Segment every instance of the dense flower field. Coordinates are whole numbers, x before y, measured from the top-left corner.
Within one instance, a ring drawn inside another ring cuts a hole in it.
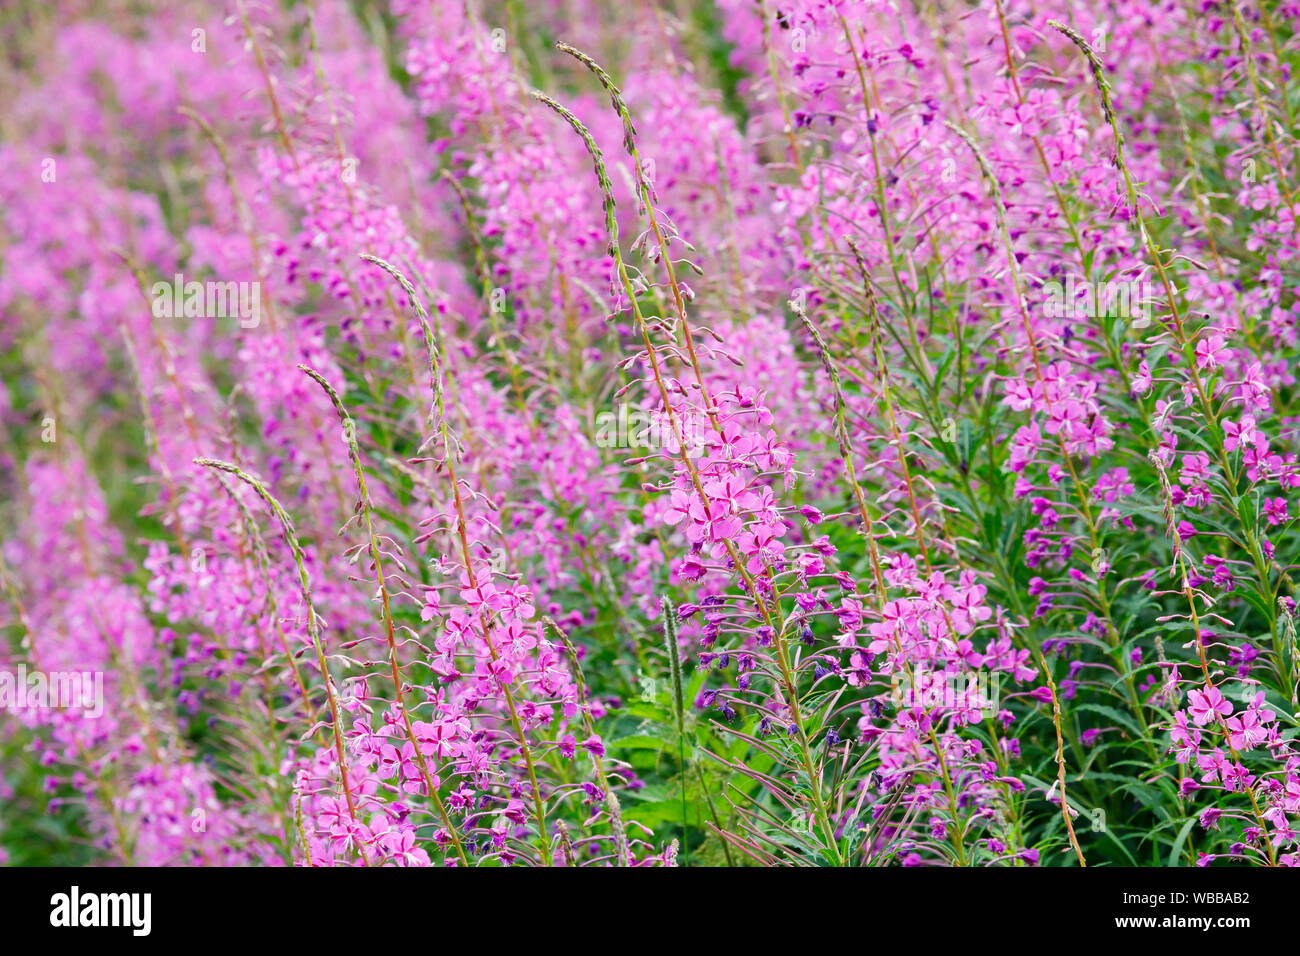
[[[1300,4],[1235,0],[680,0],[671,3],[319,0],[292,3],[56,0],[5,5],[0,73],[0,546],[0,861],[22,865],[1187,866],[1300,865],[1297,607],[1300,397],[1297,392]]]

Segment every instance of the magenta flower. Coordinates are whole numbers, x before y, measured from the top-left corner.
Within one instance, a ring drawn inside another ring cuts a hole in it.
[[[1226,341],[1222,335],[1211,334],[1198,341],[1195,349],[1196,363],[1200,369],[1212,369],[1218,367],[1231,358],[1232,350],[1225,347]]]
[[[1279,497],[1275,497],[1264,500],[1263,513],[1269,526],[1275,526],[1288,521],[1288,504],[1286,499]]]
[[[1224,444],[1225,451],[1231,452],[1240,446],[1244,448],[1254,445],[1256,438],[1256,421],[1253,415],[1243,415],[1239,422],[1235,422],[1228,420],[1222,421],[1222,427],[1225,435]]]
[[[1212,721],[1216,715],[1225,717],[1233,712],[1232,704],[1224,698],[1220,691],[1216,687],[1210,686],[1204,690],[1192,689],[1188,695],[1188,708],[1196,725],[1203,726]]]

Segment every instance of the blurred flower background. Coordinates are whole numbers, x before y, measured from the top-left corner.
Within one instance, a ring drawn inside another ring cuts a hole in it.
[[[5,5],[0,90],[0,861],[18,865],[1298,865],[1296,610],[1298,153],[1297,3],[822,0],[142,2],[54,0]]]

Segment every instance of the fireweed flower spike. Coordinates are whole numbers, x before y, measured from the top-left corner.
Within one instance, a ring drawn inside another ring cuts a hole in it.
[[[648,323],[642,314],[619,245],[611,188],[600,152],[584,126],[573,114],[536,90],[532,95],[563,117],[588,147],[606,205],[607,224],[610,228],[609,249],[635,319],[663,408],[669,413],[678,450],[677,455],[689,488],[695,492],[697,505],[687,506],[693,518],[709,526],[707,534],[719,543],[742,581],[745,593],[752,598],[764,623],[760,626],[776,647],[779,679],[784,689],[784,699],[777,706],[790,712],[789,733],[797,739],[819,828],[836,863],[842,861],[821,790],[821,774],[814,765],[807,731],[799,711],[791,657],[786,639],[786,623],[778,621],[756,582],[731,537],[738,522],[724,512],[739,503],[735,493],[744,487],[732,475],[708,483],[704,473],[691,456],[684,428],[682,404],[671,399],[664,377],[659,347],[652,343]],[[711,401],[706,407],[709,418],[719,428]],[[611,95],[621,116],[626,114],[614,90]],[[721,507],[708,502],[723,497],[729,505]],[[699,378],[699,367],[692,354],[692,364]],[[625,125],[625,135],[632,136],[630,125]]]
[[[504,624],[503,630],[508,642],[504,650],[508,656],[516,653],[515,648],[526,649],[525,643],[516,641],[510,621],[504,619],[507,609],[518,612],[518,605],[508,601],[504,605],[490,599],[497,594],[493,585],[486,580],[480,585],[480,578],[491,578],[491,572],[476,568],[470,551],[469,536],[461,485],[457,478],[455,463],[462,457],[448,429],[438,351],[425,308],[410,281],[393,266],[375,257],[363,256],[391,275],[404,290],[419,321],[428,358],[431,386],[435,399],[436,423],[455,506],[455,533],[460,545],[467,594],[483,613],[476,623],[491,660],[486,666],[504,699],[516,742],[525,763],[537,831],[538,846],[543,866],[550,866],[552,857],[552,846],[547,832],[544,796],[537,778],[536,762],[520,718],[520,708],[515,698],[507,660],[503,660],[492,633]],[[430,425],[435,424],[431,411]]]
[[[364,522],[368,548],[374,571],[377,591],[381,603],[396,703],[428,796],[434,803],[446,831],[450,835],[462,864],[467,862],[461,838],[451,820],[428,766],[406,704],[404,687],[398,657],[398,650],[389,592],[385,581],[380,544],[374,528],[373,507],[367,487],[356,437],[356,426],[335,389],[314,369],[300,363],[299,368],[325,391],[338,413],[358,487],[358,507]]]
[[[351,825],[359,831],[362,826],[357,816],[355,797],[348,779],[347,762],[344,756],[339,711],[334,683],[327,662],[320,631],[320,623],[313,604],[310,577],[292,520],[282,506],[267,490],[262,482],[233,464],[208,458],[194,458],[194,464],[228,473],[248,485],[272,513],[291,552],[298,573],[298,581],[307,618],[307,627],[316,655],[318,669],[325,688],[340,781]],[[369,866],[368,854],[362,841],[358,840],[356,847],[363,862]]]

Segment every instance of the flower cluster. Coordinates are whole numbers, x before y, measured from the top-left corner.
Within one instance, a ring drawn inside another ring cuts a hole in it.
[[[1300,487],[1295,96],[1300,11],[1288,3],[990,0],[976,9],[862,0],[687,0],[683,4],[507,3],[141,3],[59,0],[30,13],[1,72],[0,337],[0,708],[0,862],[137,865],[471,866],[878,865],[1300,865],[1296,567]]]

